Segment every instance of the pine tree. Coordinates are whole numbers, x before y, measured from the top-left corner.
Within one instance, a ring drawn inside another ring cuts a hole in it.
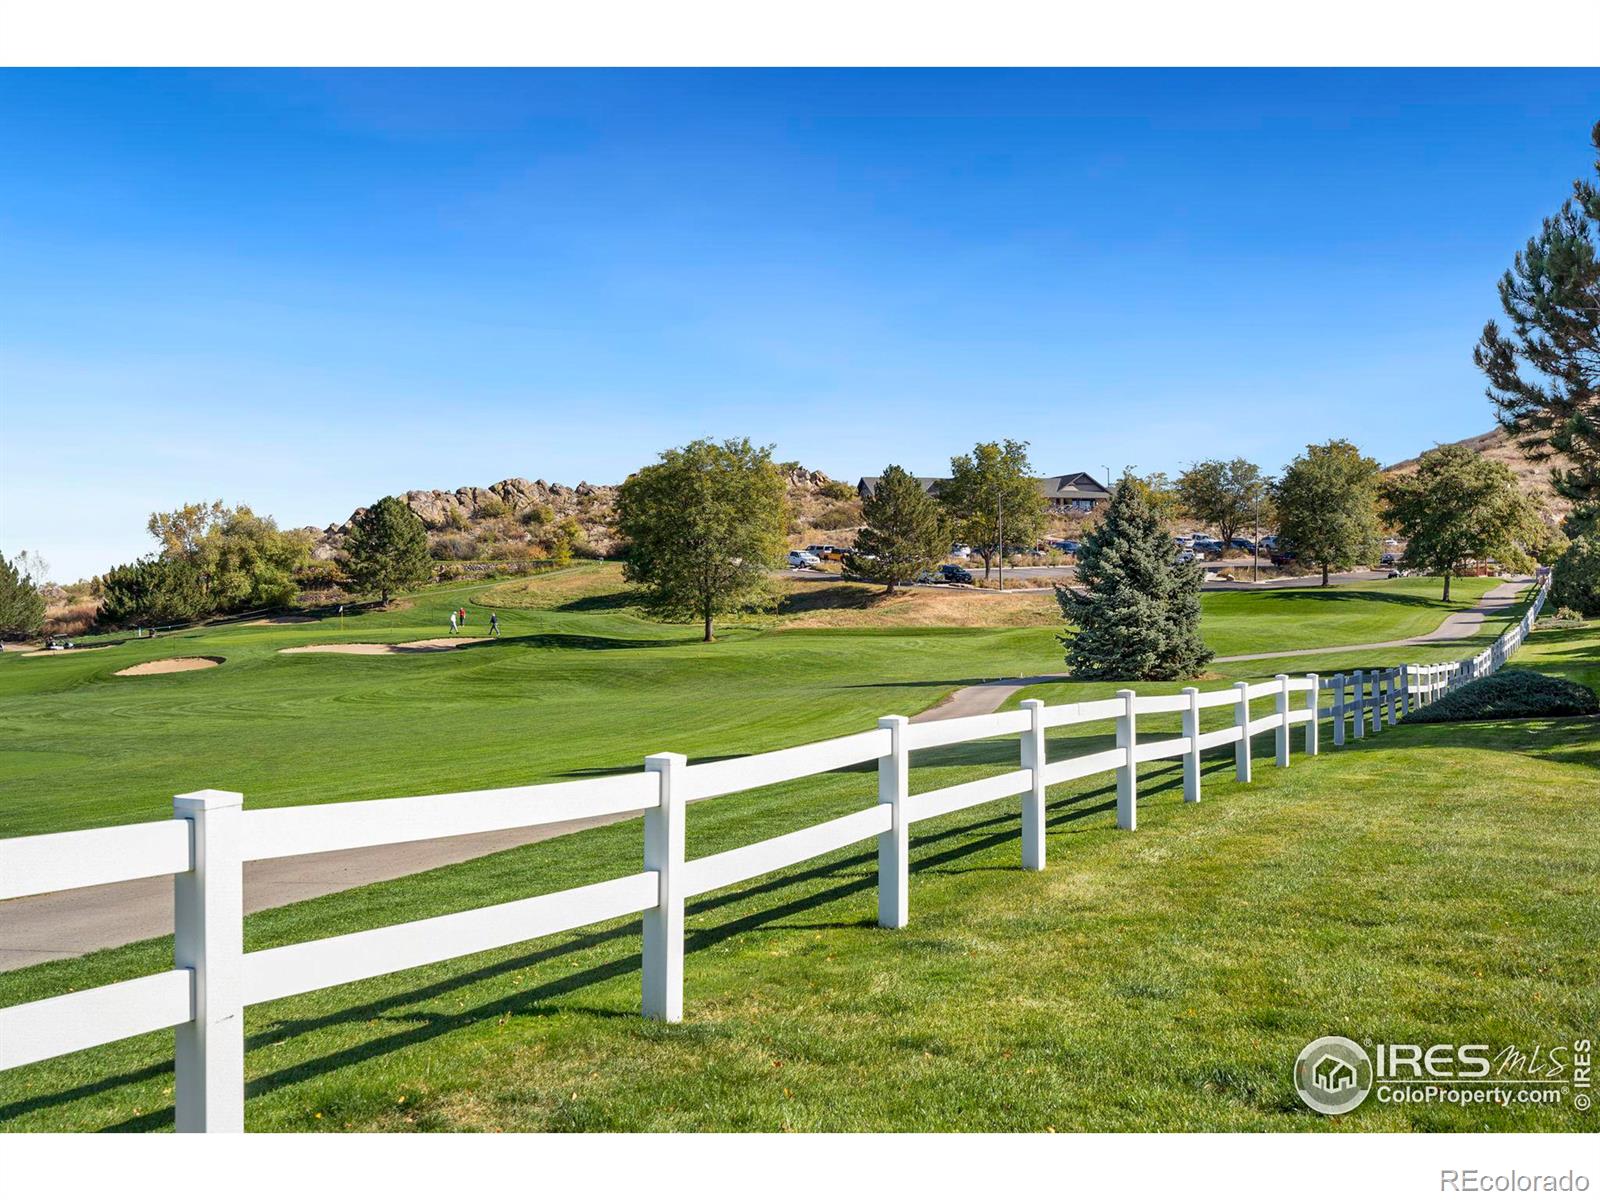
[[[348,560],[347,570],[358,590],[379,592],[383,603],[387,604],[393,594],[401,589],[426,583],[432,578],[433,569],[425,528],[415,513],[399,499],[390,496],[382,499],[354,520],[345,544]]]
[[[1497,408],[1503,425],[1536,460],[1555,452],[1569,457],[1572,467],[1551,472],[1556,491],[1585,509],[1600,509],[1600,186],[1581,180],[1574,183],[1573,195],[1518,255],[1499,283],[1500,303],[1512,327],[1505,334],[1492,319],[1485,326],[1473,359],[1489,380],[1488,396]],[[1599,122],[1590,133],[1595,149],[1600,152]]]
[[[872,581],[886,584],[886,593],[893,593],[899,583],[914,579],[918,574],[937,565],[950,550],[950,530],[941,506],[928,495],[918,480],[896,464],[885,467],[873,494],[862,502],[864,526],[857,538],[850,564],[855,572]]]
[[[1171,532],[1151,508],[1142,489],[1126,474],[1114,489],[1102,523],[1087,535],[1078,554],[1077,588],[1057,587],[1057,598],[1070,629],[1061,639],[1072,675],[1079,679],[1166,680],[1194,677],[1213,657],[1199,635],[1202,570],[1198,563],[1178,564]]]

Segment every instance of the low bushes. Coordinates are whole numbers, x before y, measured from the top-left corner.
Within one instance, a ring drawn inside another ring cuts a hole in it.
[[[1572,681],[1527,670],[1509,669],[1465,685],[1432,704],[1406,717],[1404,723],[1427,723],[1531,717],[1588,715],[1600,712],[1600,703],[1591,689]]]

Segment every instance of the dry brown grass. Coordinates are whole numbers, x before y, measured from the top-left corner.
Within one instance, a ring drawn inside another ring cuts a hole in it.
[[[821,583],[788,581],[776,615],[786,628],[910,627],[1011,627],[1055,625],[1062,621],[1052,592],[1038,591],[1010,594],[964,589],[912,589],[885,596],[881,587],[854,582]]]
[[[74,637],[83,635],[94,626],[100,606],[100,600],[91,598],[74,602],[64,602],[50,605],[47,609],[43,624],[43,631],[47,636]]]
[[[1462,440],[1458,443],[1492,460],[1502,463],[1511,469],[1524,493],[1534,500],[1547,524],[1558,524],[1571,510],[1571,503],[1556,494],[1550,480],[1551,467],[1571,468],[1571,462],[1559,454],[1544,462],[1533,462],[1503,429],[1497,428],[1487,433]],[[1418,460],[1413,458],[1386,468],[1384,474],[1411,474],[1417,469]]]
[[[524,609],[553,609],[586,598],[623,594],[633,590],[622,578],[622,564],[614,562],[596,562],[529,578],[502,582],[476,595],[476,602],[482,606]]]

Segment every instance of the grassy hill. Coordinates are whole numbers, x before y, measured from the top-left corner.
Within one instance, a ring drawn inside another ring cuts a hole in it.
[[[1512,470],[1524,492],[1536,502],[1543,517],[1549,524],[1558,525],[1571,510],[1571,503],[1555,493],[1550,481],[1551,467],[1570,465],[1563,456],[1557,455],[1545,462],[1536,462],[1530,459],[1505,430],[1498,428],[1451,444],[1463,445],[1490,459],[1504,464]],[[1385,468],[1385,474],[1409,474],[1416,470],[1418,459],[1412,458]]]

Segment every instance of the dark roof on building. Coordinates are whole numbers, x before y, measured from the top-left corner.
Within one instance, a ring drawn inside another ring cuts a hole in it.
[[[1067,500],[1103,500],[1109,497],[1109,490],[1084,471],[1067,474],[1047,476],[1038,480],[1041,493],[1048,499]],[[942,485],[948,482],[948,478],[930,477],[917,477],[917,481],[929,495],[937,495]],[[874,493],[881,477],[871,476],[862,478],[858,483],[858,492],[869,495]]]
[[[1041,491],[1049,498],[1068,499],[1084,499],[1101,500],[1109,497],[1109,490],[1084,471],[1070,474],[1046,477],[1040,480]]]

